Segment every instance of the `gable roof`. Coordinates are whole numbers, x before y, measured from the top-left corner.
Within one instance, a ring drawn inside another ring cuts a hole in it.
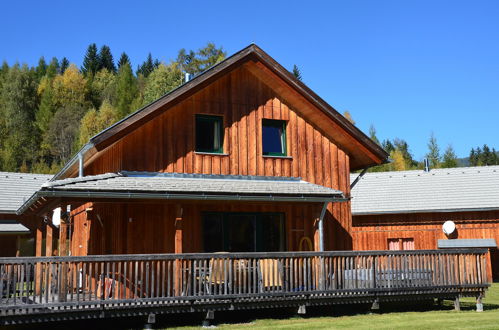
[[[316,202],[343,201],[347,200],[341,191],[303,181],[297,178],[257,176],[210,175],[202,174],[166,173],[125,171],[118,173],[111,173],[52,181],[44,184],[41,190],[32,195],[17,212],[22,213],[41,197],[67,197],[141,199],[178,199],[201,200],[273,201]]]
[[[15,214],[18,208],[35,192],[41,188],[42,184],[48,181],[53,175],[6,172],[0,172],[0,213]]]
[[[351,156],[351,169],[359,169],[386,162],[388,155],[384,150],[345,118],[326,102],[256,45],[252,44],[224,60],[153,102],[126,117],[94,136],[66,165],[59,173],[54,176],[54,180],[67,177],[76,172],[78,161],[78,154],[82,154],[86,161],[135,129],[156,116],[164,109],[180,102],[209,84],[237,67],[251,63],[257,64],[252,66],[252,73],[260,73],[260,78],[271,79],[296,91],[299,99],[318,108],[330,121],[330,125],[338,125],[345,133],[333,129],[333,134],[337,134],[340,140],[346,136],[351,138],[357,143],[352,146],[345,145],[341,147]]]
[[[499,166],[485,166],[481,167],[451,168],[447,169],[433,169],[428,172],[422,170],[393,172],[380,172],[366,173],[353,188],[351,192],[352,202],[352,215],[404,213],[449,212],[491,210],[499,210]],[[358,174],[352,174],[351,179],[357,178]]]

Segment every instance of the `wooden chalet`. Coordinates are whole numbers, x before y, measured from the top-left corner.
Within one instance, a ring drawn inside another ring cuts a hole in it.
[[[493,274],[494,279],[499,279],[499,253],[496,246],[499,241],[499,166],[488,166],[484,167],[475,167],[440,169],[395,172],[365,173],[352,190],[352,236],[354,250],[402,250],[475,247],[490,249],[489,273]],[[455,224],[455,231],[445,234],[442,227],[447,220]],[[356,178],[359,174],[352,174],[352,178]]]
[[[485,249],[406,252],[351,252],[353,245],[351,237],[350,172],[386,162],[387,153],[256,45],[251,45],[93,137],[58,174],[25,202],[17,212],[37,216],[36,257],[0,259],[0,271],[9,274],[3,284],[4,295],[0,309],[5,323],[28,319],[34,320],[131,315],[146,315],[151,323],[157,313],[206,312],[209,319],[213,311],[282,306],[298,306],[302,312],[307,305],[360,302],[376,304],[384,300],[424,299],[430,297],[449,298],[470,295],[480,298],[487,286]],[[53,245],[42,246],[43,238],[53,234],[49,215],[56,206],[68,211],[62,216],[58,242],[59,257],[52,257]]]
[[[39,219],[35,215],[31,214],[18,215],[16,212],[31,195],[41,188],[42,184],[50,179],[52,175],[20,173],[4,172],[0,172],[0,257],[29,256],[34,256],[34,236]]]

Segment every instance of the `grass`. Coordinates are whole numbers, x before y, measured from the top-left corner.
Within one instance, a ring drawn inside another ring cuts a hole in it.
[[[443,328],[462,329],[499,329],[499,283],[495,283],[487,292],[484,301],[484,312],[480,313],[475,311],[475,298],[461,298],[461,311],[453,311],[453,302],[445,300],[441,306],[436,304],[416,305],[381,305],[381,312],[374,314],[369,313],[366,308],[358,305],[322,308],[318,310],[312,310],[310,316],[304,317],[297,317],[286,311],[273,311],[274,315],[268,316],[261,312],[247,312],[243,314],[228,316],[220,312],[215,314],[215,318],[228,317],[222,323],[216,324],[216,328],[246,329],[244,328],[263,329],[341,329],[345,328],[366,329],[439,329]],[[201,327],[184,327],[175,328],[184,330],[191,329],[198,329]]]

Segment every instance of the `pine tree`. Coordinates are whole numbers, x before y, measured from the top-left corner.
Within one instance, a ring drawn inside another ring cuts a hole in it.
[[[121,119],[135,109],[131,108],[132,103],[136,98],[138,93],[137,84],[135,78],[129,65],[125,63],[120,69],[117,76],[116,93],[116,108]]]
[[[58,73],[59,75],[60,69],[59,62],[56,57],[53,57],[47,68],[46,73],[47,77],[51,79],[53,79]]]
[[[429,141],[427,145],[428,147],[428,152],[425,157],[429,160],[431,168],[438,168],[440,163],[440,152],[438,144],[433,132],[432,131]]]
[[[129,66],[132,67],[130,59],[128,55],[124,52],[123,52],[120,57],[119,61],[118,62],[118,69],[119,69],[126,63],[128,63]]]
[[[64,74],[64,73],[69,66],[70,64],[69,60],[65,57],[63,57],[60,64],[60,74]]]
[[[43,56],[41,57],[40,58],[38,64],[35,70],[36,72],[36,76],[38,81],[40,81],[42,77],[46,75],[47,69],[47,65],[45,60]]]
[[[93,43],[88,46],[86,53],[84,57],[83,63],[81,68],[81,72],[83,73],[85,77],[93,77],[98,70],[99,70],[100,62],[99,56],[97,52],[97,47],[95,43]]]
[[[301,81],[302,79],[301,71],[300,70],[296,64],[293,67],[292,73],[295,77],[296,78]]]
[[[469,155],[469,165],[472,166],[477,166],[477,156],[474,148],[472,148]]]
[[[151,53],[149,53],[147,58],[145,62],[140,66],[139,67],[137,71],[137,75],[140,74],[147,78],[153,71],[154,69],[154,62]]]
[[[100,50],[99,55],[98,55],[100,63],[99,67],[97,71],[98,71],[104,68],[111,72],[115,73],[116,71],[116,67],[114,63],[113,57],[109,46],[105,45],[103,45]]]
[[[395,147],[389,139],[385,139],[384,141],[383,139],[382,145],[381,143],[383,149],[389,154],[394,150],[395,150]]]
[[[449,144],[446,149],[443,155],[443,160],[441,166],[441,167],[446,168],[451,168],[458,167],[457,155],[456,155],[452,145]]]

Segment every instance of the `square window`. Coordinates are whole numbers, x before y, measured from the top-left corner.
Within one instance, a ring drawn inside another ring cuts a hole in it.
[[[286,156],[286,122],[281,120],[263,119],[262,124],[262,143],[263,155]]]
[[[195,151],[200,152],[219,153],[223,153],[223,139],[222,116],[196,115],[196,146]]]

